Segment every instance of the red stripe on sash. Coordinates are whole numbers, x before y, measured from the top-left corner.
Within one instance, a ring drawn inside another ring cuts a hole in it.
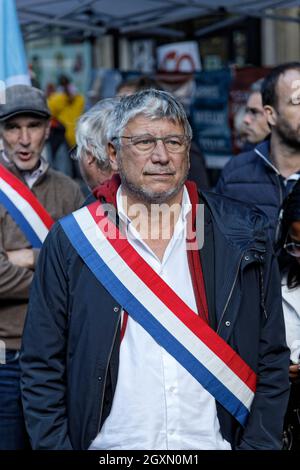
[[[21,181],[7,169],[2,165],[0,163],[0,177],[8,184],[18,193],[19,193],[22,198],[25,199],[38,215],[45,225],[49,230],[54,223],[54,221],[46,210],[41,204],[36,197],[25,184]]]
[[[86,207],[101,230],[104,225],[102,220],[105,220],[105,232],[102,230],[106,238],[119,255],[131,269],[164,304],[204,343],[254,392],[256,388],[256,374],[230,346],[221,338],[193,311],[143,259],[134,249],[119,231],[117,227],[107,218],[103,212],[101,204],[98,201]],[[114,238],[107,238],[110,233],[116,235]]]

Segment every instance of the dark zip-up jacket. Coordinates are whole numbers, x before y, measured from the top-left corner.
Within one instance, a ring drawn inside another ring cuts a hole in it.
[[[255,204],[259,208],[267,215],[269,221],[271,238],[274,239],[279,211],[283,201],[292,188],[297,179],[289,181],[287,185],[285,179],[279,172],[270,159],[270,141],[266,140],[259,144],[252,150],[232,158],[224,168],[215,189],[217,193],[251,204]]]
[[[23,339],[21,358],[22,377],[21,382],[24,411],[27,429],[34,449],[87,449],[99,431],[110,411],[117,382],[120,338],[120,313],[121,307],[96,279],[75,251],[58,222],[48,235],[41,252],[33,284]],[[205,204],[205,241],[200,253],[211,324],[222,338],[230,344],[258,375],[258,385],[247,426],[244,431],[232,416],[223,408],[217,404],[218,415],[222,434],[232,445],[234,449],[279,449],[281,445],[281,435],[283,419],[287,404],[289,388],[288,375],[289,353],[285,343],[285,333],[282,310],[279,273],[265,229],[265,218],[260,212],[240,203],[212,193],[201,193],[201,199]]]

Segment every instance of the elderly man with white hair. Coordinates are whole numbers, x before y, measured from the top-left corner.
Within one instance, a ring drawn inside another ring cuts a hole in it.
[[[91,191],[105,181],[111,178],[114,173],[111,167],[107,153],[108,134],[110,125],[111,114],[120,98],[108,98],[102,100],[81,116],[77,123],[76,132],[76,145],[71,152],[71,158],[78,161],[79,166],[82,177]]]

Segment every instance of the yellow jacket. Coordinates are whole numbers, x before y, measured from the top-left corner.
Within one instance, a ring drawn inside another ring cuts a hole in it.
[[[67,142],[70,147],[74,146],[76,142],[75,139],[75,129],[78,118],[80,117],[84,110],[85,101],[83,96],[78,94],[74,95],[71,99],[68,95],[62,92],[58,92],[52,94],[48,99],[48,105],[52,116],[54,117],[65,126],[66,131],[65,135]]]

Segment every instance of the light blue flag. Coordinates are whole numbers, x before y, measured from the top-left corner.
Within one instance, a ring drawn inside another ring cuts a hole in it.
[[[31,85],[25,50],[17,15],[15,0],[0,0],[0,84],[0,88],[16,84],[22,84]]]

